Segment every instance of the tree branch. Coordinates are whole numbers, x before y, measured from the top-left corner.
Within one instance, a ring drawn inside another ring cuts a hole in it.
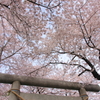
[[[84,71],[79,74],[79,76],[85,72],[86,71],[87,71],[91,72],[94,77],[99,80],[100,80],[100,76],[95,69],[93,64],[85,57],[84,57],[81,55],[79,55],[73,52],[62,52],[56,51],[57,53],[64,54],[68,53],[76,56],[83,60],[90,66],[91,70],[88,69],[81,65],[81,67],[85,69]],[[53,62],[50,64],[66,64],[68,63],[57,62]],[[72,65],[78,65],[76,64],[69,64]]]
[[[22,48],[22,47],[10,55],[0,60],[4,60],[11,57],[21,50]]]
[[[9,6],[10,5],[7,5],[0,3],[0,5],[5,7],[9,9],[10,9]]]
[[[92,75],[97,79],[100,80],[100,76],[95,69],[92,71]]]
[[[62,3],[59,2],[56,6],[50,7],[49,6],[50,5],[51,1],[48,5],[48,6],[47,6],[40,4],[35,2],[37,1],[27,0],[29,2],[34,4],[45,8],[50,9],[54,8],[60,5]]]
[[[0,52],[0,63],[2,59],[2,55],[4,50],[11,38],[9,38],[7,42],[6,42],[4,46],[1,47]]]

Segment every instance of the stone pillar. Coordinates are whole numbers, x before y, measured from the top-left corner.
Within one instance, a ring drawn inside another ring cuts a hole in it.
[[[20,92],[20,82],[18,81],[14,81],[11,88],[10,92],[10,95],[8,100],[19,100],[17,96],[13,93],[11,91],[12,91],[18,94],[19,96]]]
[[[82,99],[83,100],[88,100],[88,95],[86,94],[86,90],[83,88],[82,87],[79,91],[80,95]]]

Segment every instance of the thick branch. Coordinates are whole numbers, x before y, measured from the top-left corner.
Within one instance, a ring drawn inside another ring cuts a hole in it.
[[[96,79],[100,80],[100,76],[97,72],[94,67],[94,65],[86,58],[82,56],[76,54],[76,56],[77,56],[85,61],[91,68],[92,69],[94,69],[91,73],[92,73],[92,74]],[[85,67],[85,71],[88,71],[90,70],[87,70]]]
[[[0,5],[9,9],[9,5],[7,5],[0,3]]]
[[[89,70],[84,67],[85,70],[81,73],[79,75],[85,72],[86,71],[90,71],[94,77],[99,80],[100,80],[100,76],[95,69],[93,64],[85,57],[84,57],[81,55],[79,55],[73,52],[62,52],[56,51],[61,54],[65,54],[68,53],[76,56],[85,61],[91,68],[91,70]],[[63,63],[59,62],[61,63],[59,64],[65,64]],[[91,72],[92,69],[94,71]],[[58,64],[57,62],[56,64]]]
[[[92,71],[92,75],[97,79],[100,80],[100,76],[95,69]]]

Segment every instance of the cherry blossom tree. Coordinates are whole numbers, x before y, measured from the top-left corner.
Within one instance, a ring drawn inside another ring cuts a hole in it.
[[[100,79],[99,71],[100,72],[99,66],[100,62],[100,33],[99,35],[100,29],[100,5],[99,0],[90,0],[92,1],[86,0],[59,0],[0,0],[0,28],[1,26],[0,35],[0,41],[1,39],[0,46],[0,72],[20,75],[41,77],[63,80],[75,81],[84,83],[85,82],[98,84]],[[47,89],[35,87],[23,87],[28,91],[37,93],[50,94],[58,94],[65,95],[67,91],[71,95],[76,95],[75,92],[64,90]],[[99,100],[100,94],[92,94],[95,97],[90,97],[93,99]],[[89,96],[91,96],[90,92]]]

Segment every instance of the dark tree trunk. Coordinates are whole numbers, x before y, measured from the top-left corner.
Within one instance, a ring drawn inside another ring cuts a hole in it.
[[[94,69],[92,73],[92,74],[96,79],[100,80],[100,76],[95,69]]]

